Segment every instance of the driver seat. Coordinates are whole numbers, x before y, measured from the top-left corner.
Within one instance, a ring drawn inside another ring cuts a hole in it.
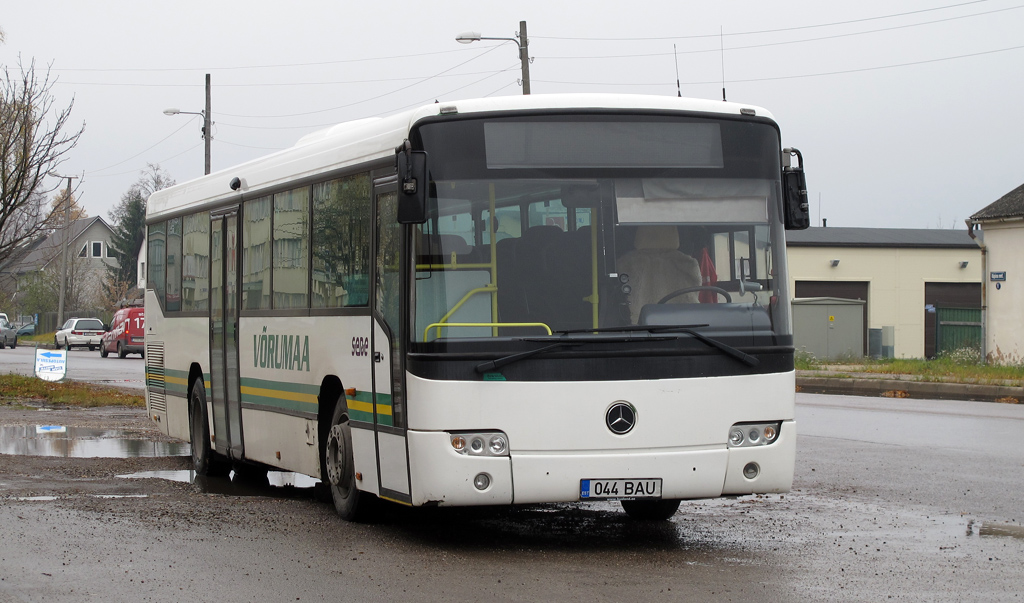
[[[679,236],[677,227],[670,225],[637,226],[633,249],[617,261],[618,273],[627,275],[631,290],[627,297],[630,309],[631,324],[637,324],[642,307],[647,304],[654,304],[670,293],[679,289],[701,286],[702,282],[699,264],[695,259],[679,250]],[[695,291],[672,298],[666,303],[698,303],[699,292]]]

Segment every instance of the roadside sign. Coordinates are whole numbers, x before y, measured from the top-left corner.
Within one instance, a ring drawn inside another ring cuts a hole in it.
[[[60,381],[66,376],[67,364],[67,355],[66,350],[49,350],[37,348],[36,352],[35,369],[35,375],[39,378],[48,381]]]
[[[1006,271],[990,272],[990,281],[997,282],[1001,282],[1006,281]]]

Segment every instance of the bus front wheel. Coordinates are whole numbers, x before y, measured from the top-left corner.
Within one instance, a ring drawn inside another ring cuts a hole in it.
[[[334,411],[324,450],[323,466],[326,473],[326,479],[336,511],[341,518],[350,521],[364,521],[369,518],[373,496],[358,489],[355,482],[354,460],[351,430],[347,414],[347,407],[344,398],[337,403]]]
[[[663,521],[672,517],[678,509],[681,501],[677,499],[666,499],[664,500],[625,500],[621,501],[622,508],[632,519],[648,521]]]
[[[226,463],[220,461],[210,445],[209,425],[207,415],[206,407],[205,384],[202,379],[195,379],[190,395],[190,411],[189,423],[191,455],[194,469],[199,476],[223,476],[229,474],[230,468]]]

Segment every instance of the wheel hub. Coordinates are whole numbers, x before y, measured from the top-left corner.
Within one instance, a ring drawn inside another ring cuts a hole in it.
[[[337,424],[332,426],[328,436],[327,445],[326,464],[328,481],[332,485],[337,487],[342,485],[342,480],[345,470],[346,455],[344,434],[341,425]]]

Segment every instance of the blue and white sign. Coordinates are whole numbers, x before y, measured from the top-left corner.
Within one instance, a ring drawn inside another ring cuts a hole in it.
[[[36,352],[35,369],[35,375],[39,378],[48,381],[60,381],[66,376],[67,366],[67,354],[66,350],[49,350],[37,348]]]
[[[990,281],[997,282],[1006,282],[1006,271],[994,271],[990,273]]]

